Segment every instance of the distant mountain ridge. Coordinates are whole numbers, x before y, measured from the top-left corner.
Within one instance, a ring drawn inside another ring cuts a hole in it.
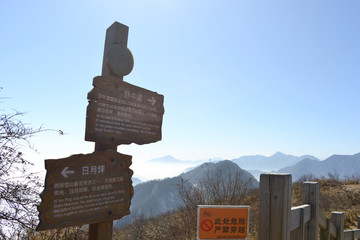
[[[299,157],[291,155],[287,155],[280,152],[278,152],[269,157],[258,155],[243,156],[232,160],[234,162],[239,165],[242,169],[249,170],[258,170],[266,172],[276,171],[282,168],[293,165],[304,159],[320,160],[315,157],[310,155],[304,155]]]
[[[249,172],[257,179],[259,179],[261,173],[268,172],[275,172],[280,169],[294,165],[300,161],[304,159],[320,160],[315,157],[310,155],[304,155],[300,157],[282,153],[278,152],[270,156],[254,155],[249,155],[230,160],[235,163],[241,168]],[[156,179],[159,179],[167,177],[172,177],[177,176],[183,172],[187,172],[199,166],[200,164],[212,162],[219,162],[222,158],[215,158],[204,160],[198,160],[194,161],[186,160],[180,160],[170,155],[165,156],[149,160],[144,163],[150,168],[158,168],[160,167],[165,170],[161,172],[161,176],[157,176]]]
[[[133,176],[132,179],[133,184],[132,182],[133,186],[134,186],[140,183],[142,183],[142,180]]]
[[[326,159],[322,161],[311,159],[304,159],[292,166],[282,168],[277,171],[279,172],[292,174],[293,181],[297,180],[301,177],[305,175],[310,175],[314,177],[328,177],[329,174],[340,178],[341,179],[356,177],[360,177],[360,153],[352,155],[333,155]]]
[[[166,156],[161,157],[149,160],[146,162],[153,163],[151,162],[164,163],[181,163],[186,162],[178,159],[177,159],[170,155],[166,155]]]
[[[181,160],[177,159],[171,155],[167,155],[162,157],[152,159],[147,161],[147,163],[177,163],[181,164],[185,163],[200,164],[205,163],[203,162],[215,161],[215,162],[223,160],[222,158],[218,158],[218,157],[210,159],[191,160]]]

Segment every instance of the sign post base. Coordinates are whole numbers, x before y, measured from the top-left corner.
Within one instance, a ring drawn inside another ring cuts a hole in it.
[[[113,229],[113,221],[107,221],[109,222],[97,223],[93,224],[89,224],[89,235],[88,239],[91,240],[110,240],[112,239]]]

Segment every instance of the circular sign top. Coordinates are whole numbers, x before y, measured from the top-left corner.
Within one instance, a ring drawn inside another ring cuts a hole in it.
[[[118,44],[116,44],[109,48],[106,54],[106,63],[112,74],[119,77],[125,76],[129,74],[132,70],[134,65],[134,61],[133,56],[130,50],[126,47],[122,45]]]

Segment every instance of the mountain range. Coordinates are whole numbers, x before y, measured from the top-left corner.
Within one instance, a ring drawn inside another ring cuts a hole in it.
[[[319,178],[332,176],[340,179],[353,178],[360,178],[360,153],[352,155],[334,155],[322,161],[307,158],[302,160],[298,162],[294,165],[282,168],[278,170],[278,172],[287,173],[293,174],[292,175],[293,182],[299,180],[302,176],[306,175]]]
[[[235,163],[241,168],[251,173],[255,178],[259,180],[260,174],[266,172],[275,172],[282,168],[286,167],[291,166],[304,159],[320,160],[315,157],[310,155],[306,155],[298,157],[296,156],[284,154],[279,151],[271,156],[253,155],[248,156],[244,156],[230,160]],[[197,167],[198,166],[203,163],[210,162],[218,162],[225,159],[217,158],[207,159],[192,161],[186,161],[177,159],[170,155],[161,157],[149,160],[143,164],[144,168],[146,170],[143,174],[151,175],[152,173],[153,177],[149,179],[160,179],[168,177],[174,177],[179,175],[183,172],[186,172]],[[141,176],[141,172],[136,171],[134,176]],[[160,168],[162,171],[158,172]],[[149,168],[152,171],[148,171]]]
[[[293,181],[298,181],[302,176],[306,175],[314,177],[328,177],[329,175],[337,177],[341,179],[355,177],[360,179],[360,153],[352,155],[334,155],[322,161],[311,155],[306,155],[298,157],[278,152],[269,157],[259,155],[253,156],[246,156],[231,160],[227,160],[203,163],[195,167],[190,168],[179,175],[174,177],[134,184],[134,195],[131,201],[131,215],[125,217],[120,221],[116,221],[116,226],[120,226],[129,223],[135,218],[141,216],[146,218],[170,211],[182,206],[183,203],[178,191],[178,187],[181,181],[184,180],[196,187],[204,178],[218,174],[225,176],[237,174],[241,174],[242,180],[251,182],[251,187],[258,188],[259,182],[250,172],[257,174],[257,178],[263,172],[269,172],[288,173],[292,174]],[[173,162],[175,166],[180,166],[181,160],[174,159],[171,155],[166,157],[153,160],[152,162],[157,163],[164,161]],[[139,180],[134,178],[134,182]]]
[[[244,156],[231,160],[240,166],[242,168],[248,170],[258,170],[266,172],[276,171],[287,166],[291,166],[295,164],[304,159],[320,160],[315,157],[310,155],[304,155],[299,157],[291,155],[287,155],[280,152],[278,152],[269,157],[263,156],[262,155]]]

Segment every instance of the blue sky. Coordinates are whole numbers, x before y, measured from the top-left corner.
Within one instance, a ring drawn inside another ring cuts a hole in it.
[[[177,158],[185,160],[209,159],[216,157],[232,159],[244,155],[260,154],[269,156],[278,151],[299,156],[309,153],[323,160],[333,154],[354,154],[359,152],[360,132],[360,93],[360,53],[359,14],[360,2],[356,0],[338,1],[256,1],[252,0],[216,1],[211,0],[99,1],[43,1],[39,0],[27,1],[1,0],[0,5],[0,73],[1,97],[9,97],[1,102],[0,111],[9,111],[14,109],[25,112],[24,121],[34,126],[44,125],[45,128],[60,129],[68,134],[61,136],[53,132],[46,132],[32,139],[37,151],[28,153],[29,158],[42,166],[44,159],[67,157],[72,154],[93,152],[94,143],[84,141],[87,94],[92,88],[92,78],[101,74],[103,51],[106,30],[115,20],[129,26],[128,48],[132,51],[135,61],[134,70],[123,79],[128,82],[164,95],[163,141],[157,143],[141,145],[118,146],[118,152],[131,155],[135,165],[150,159],[170,154]]]

